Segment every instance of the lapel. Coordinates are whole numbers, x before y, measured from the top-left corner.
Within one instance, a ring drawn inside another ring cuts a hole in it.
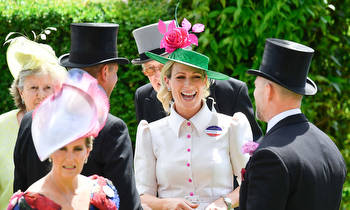
[[[150,101],[154,101],[158,100],[156,96],[157,95],[156,91],[152,88],[151,95],[150,93],[149,97],[146,98],[146,102],[148,99]]]

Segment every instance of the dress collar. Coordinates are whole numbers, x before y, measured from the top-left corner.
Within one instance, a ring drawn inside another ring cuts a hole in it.
[[[173,104],[171,107],[169,118],[168,122],[172,130],[176,133],[177,137],[179,137],[181,126],[185,123],[186,123],[190,122],[197,131],[199,133],[204,132],[212,118],[212,113],[207,106],[205,100],[202,100],[202,106],[200,110],[191,118],[187,120],[178,114],[175,110]]]
[[[292,115],[299,114],[301,113],[301,110],[298,108],[294,109],[293,109],[282,112],[276,115],[268,121],[268,123],[266,133],[275,125],[280,121],[285,118]]]

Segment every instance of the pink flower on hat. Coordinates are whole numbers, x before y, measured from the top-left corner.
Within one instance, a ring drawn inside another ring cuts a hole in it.
[[[180,48],[184,48],[191,45],[192,44],[196,44],[194,45],[198,46],[198,39],[196,35],[192,34],[189,33],[189,32],[191,28],[191,24],[185,17],[182,23],[182,27],[176,27],[175,21],[174,20],[169,24],[168,29],[167,31],[166,26],[166,24],[161,20],[159,20],[158,25],[158,29],[161,34],[165,34],[160,44],[160,48],[165,48],[165,52],[171,53],[177,49]],[[203,31],[204,31],[204,25],[202,24],[195,24],[192,28],[192,32],[199,33]]]
[[[242,153],[249,153],[250,156],[252,156],[254,151],[258,148],[259,144],[255,142],[251,141],[249,141],[243,145],[242,148]]]

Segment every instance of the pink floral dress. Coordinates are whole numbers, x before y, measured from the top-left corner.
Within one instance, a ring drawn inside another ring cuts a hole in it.
[[[95,175],[88,177],[94,181],[93,189],[91,193],[90,205],[89,210],[97,210],[95,209],[104,210],[117,210],[119,207],[119,197],[116,189],[113,185],[111,181],[101,176]],[[17,191],[11,198],[7,210],[35,209],[36,210],[58,210],[62,209],[61,206],[56,203],[50,199],[39,193],[27,192],[23,192]]]

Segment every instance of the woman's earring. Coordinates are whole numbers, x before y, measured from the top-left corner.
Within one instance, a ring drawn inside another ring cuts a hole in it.
[[[87,157],[84,162],[86,164],[88,161]]]
[[[52,161],[51,156],[50,158],[49,156],[48,160],[51,164]]]

